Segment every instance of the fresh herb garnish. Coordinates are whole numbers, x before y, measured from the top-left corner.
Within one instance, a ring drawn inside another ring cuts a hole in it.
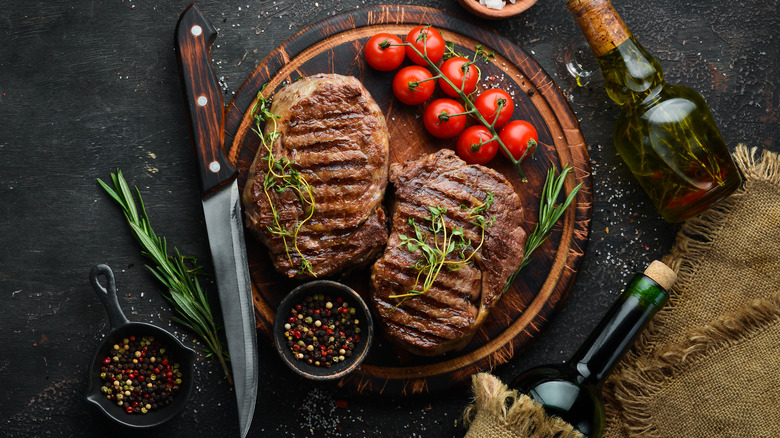
[[[495,51],[487,51],[483,46],[478,44],[478,45],[475,46],[475,50],[474,59],[475,61],[477,56],[481,57],[486,63],[490,61],[491,59],[495,58]]]
[[[172,305],[179,316],[172,316],[170,319],[188,328],[197,334],[205,344],[206,356],[217,358],[228,380],[232,384],[230,373],[226,363],[229,359],[227,352],[217,334],[217,327],[211,311],[206,291],[201,288],[197,278],[202,271],[195,258],[182,256],[174,246],[173,255],[168,254],[166,239],[157,236],[152,228],[139,189],[135,187],[138,202],[137,206],[132,193],[121,172],[111,175],[113,188],[98,178],[98,182],[102,187],[121,207],[134,236],[142,248],[142,254],[154,262],[155,266],[145,265],[169,291],[162,296]]]
[[[277,128],[277,120],[279,116],[270,112],[270,101],[262,95],[267,85],[266,83],[257,94],[258,100],[250,112],[254,114],[255,125],[252,129],[258,136],[267,152],[263,160],[267,162],[267,170],[263,183],[264,192],[270,206],[273,219],[273,226],[267,226],[267,230],[273,235],[281,237],[290,266],[294,266],[288,238],[292,240],[292,246],[295,252],[301,260],[299,268],[301,273],[308,272],[315,276],[312,265],[299,249],[297,237],[303,225],[313,217],[316,208],[313,191],[311,186],[295,167],[295,161],[285,158],[276,158],[273,152],[273,143],[281,136]],[[279,215],[270,192],[282,193],[289,189],[293,190],[300,201],[305,217],[302,221],[297,223],[292,231],[285,228],[281,225]],[[261,124],[269,122],[273,123],[273,129],[267,134],[263,134]]]
[[[528,237],[524,246],[524,257],[522,263],[514,273],[508,279],[502,293],[507,291],[521,270],[530,263],[532,254],[547,238],[550,231],[571,203],[582,185],[582,182],[573,188],[566,199],[562,204],[556,205],[556,202],[563,188],[566,176],[572,169],[567,165],[556,178],[554,167],[549,169],[547,175],[540,200],[539,219],[533,231]]]
[[[424,258],[413,265],[418,272],[414,285],[408,293],[388,296],[391,298],[406,298],[426,293],[432,286],[436,278],[443,268],[453,271],[468,263],[481,248],[484,242],[486,228],[494,223],[494,218],[486,218],[484,214],[493,202],[495,196],[489,192],[486,200],[477,206],[470,208],[464,205],[459,206],[461,210],[469,210],[467,219],[480,230],[480,242],[467,256],[466,251],[471,245],[471,240],[465,237],[463,227],[454,227],[448,231],[445,220],[446,208],[435,206],[429,206],[430,216],[426,218],[429,222],[427,233],[415,222],[413,217],[408,220],[415,233],[413,238],[400,233],[401,246],[413,253],[419,250]]]

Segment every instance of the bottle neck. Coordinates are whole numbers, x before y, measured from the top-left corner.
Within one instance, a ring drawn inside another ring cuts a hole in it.
[[[629,283],[625,290],[583,344],[572,357],[568,364],[586,382],[601,386],[626,352],[633,344],[636,338],[644,329],[652,318],[668,299],[668,292],[657,283],[643,274],[636,274]]]
[[[609,0],[568,0],[567,7],[584,34],[594,54],[598,58],[615,49],[631,37],[631,33],[616,11]]]
[[[646,51],[636,40],[618,14],[609,0],[569,0],[566,5],[581,29],[599,63],[607,92],[611,99],[620,105],[632,105],[641,103],[653,90],[657,90],[664,85],[662,70],[659,62]]]

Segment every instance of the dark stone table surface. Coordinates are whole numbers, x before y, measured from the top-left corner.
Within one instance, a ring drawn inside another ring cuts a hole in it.
[[[0,0],[0,158],[0,237],[0,436],[237,436],[238,426],[234,395],[215,362],[206,360],[191,333],[169,322],[170,309],[117,208],[95,183],[118,169],[141,190],[156,230],[184,253],[208,262],[209,256],[173,42],[174,26],[187,1],[103,0]],[[595,196],[590,244],[570,295],[533,345],[495,372],[506,380],[532,365],[564,360],[575,350],[617,296],[630,274],[668,252],[678,227],[660,219],[614,149],[610,133],[618,111],[599,84],[578,89],[564,72],[563,48],[580,34],[561,0],[543,0],[521,15],[501,22],[476,21],[512,39],[538,61],[566,95],[585,135],[592,164]],[[703,93],[731,150],[739,143],[779,152],[780,9],[777,0],[615,0],[616,7],[639,40],[662,62],[668,82],[685,84]],[[108,263],[116,272],[122,305],[131,320],[149,322],[171,329],[199,352],[194,393],[183,414],[160,427],[142,432],[120,429],[85,403],[88,362],[109,328],[106,313],[89,286],[88,273],[95,263]],[[299,378],[286,369],[269,346],[262,344],[262,379],[250,436],[448,437],[464,435],[465,429],[457,423],[471,396],[465,386],[434,394],[408,397],[362,396]],[[204,0],[198,5],[220,30],[212,55],[227,101],[264,55],[301,29],[332,15],[380,3],[376,0],[319,0],[315,2],[256,0]],[[459,15],[468,14],[453,0],[422,0],[415,3]]]

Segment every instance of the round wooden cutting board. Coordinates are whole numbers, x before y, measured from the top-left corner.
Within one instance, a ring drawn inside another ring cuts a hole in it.
[[[368,357],[360,368],[340,381],[339,385],[351,388],[362,393],[412,394],[442,389],[464,381],[474,373],[505,363],[532,341],[567,295],[580,265],[589,236],[592,211],[592,183],[586,146],[574,115],[554,82],[528,54],[503,37],[472,23],[431,9],[409,6],[386,6],[361,9],[336,16],[303,30],[269,54],[257,67],[237,92],[226,113],[225,144],[231,160],[240,170],[239,184],[242,188],[260,142],[252,129],[253,115],[249,114],[263,85],[268,83],[263,95],[271,96],[282,86],[299,77],[324,72],[355,76],[363,82],[385,114],[390,132],[390,161],[395,162],[417,158],[443,148],[454,148],[455,140],[441,141],[427,134],[420,118],[422,108],[405,106],[393,97],[391,84],[394,72],[377,72],[368,67],[363,57],[363,49],[367,40],[376,33],[387,32],[403,36],[418,24],[430,24],[442,31],[446,40],[455,42],[456,50],[471,56],[478,44],[497,55],[488,62],[478,61],[482,74],[481,89],[502,87],[515,97],[514,119],[526,119],[536,127],[540,141],[534,157],[525,161],[523,167],[529,181],[524,184],[500,153],[488,166],[508,176],[523,203],[526,233],[531,234],[538,218],[539,196],[549,167],[572,166],[573,172],[565,184],[567,193],[581,181],[583,186],[575,200],[542,247],[535,252],[532,260],[501,299],[465,349],[434,358],[416,357],[396,347],[378,334]],[[264,246],[247,233],[246,242],[252,278],[258,329],[262,340],[271,343],[274,311],[285,295],[299,283],[283,277],[274,270]],[[340,279],[368,299],[370,267]]]

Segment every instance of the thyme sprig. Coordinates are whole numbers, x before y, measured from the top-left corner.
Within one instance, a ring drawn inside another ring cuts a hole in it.
[[[467,256],[466,251],[471,245],[471,240],[466,238],[462,227],[454,227],[448,231],[445,220],[446,208],[438,206],[428,206],[430,215],[426,218],[429,222],[427,233],[411,218],[407,221],[416,234],[412,237],[399,233],[400,245],[412,253],[419,251],[424,258],[416,262],[412,267],[418,271],[414,285],[408,293],[392,295],[388,298],[399,298],[404,299],[425,293],[429,291],[442,269],[454,271],[469,263],[480,250],[484,242],[486,228],[494,223],[494,217],[486,218],[484,214],[493,202],[494,198],[493,193],[488,193],[486,200],[475,207],[470,208],[464,205],[458,207],[462,210],[468,209],[467,219],[480,230],[480,242]]]
[[[295,168],[295,161],[285,158],[277,158],[272,151],[273,143],[281,136],[277,128],[277,120],[279,116],[270,112],[270,101],[263,96],[266,85],[261,88],[257,95],[258,99],[251,111],[254,115],[255,125],[252,129],[259,137],[267,153],[263,158],[267,163],[267,171],[264,178],[263,185],[264,191],[271,209],[273,220],[272,226],[266,226],[269,233],[281,237],[290,266],[294,266],[290,246],[294,249],[301,261],[299,268],[301,273],[308,272],[315,276],[311,262],[304,256],[298,245],[298,235],[303,225],[313,217],[316,207],[313,190],[310,184]],[[276,206],[270,193],[275,192],[280,194],[289,189],[292,190],[300,200],[305,218],[297,223],[291,231],[282,226]],[[267,134],[263,134],[261,123],[273,122],[273,129]],[[292,244],[288,243],[288,239],[292,240]]]
[[[139,190],[135,187],[138,204],[136,204],[132,193],[120,170],[115,174],[111,174],[113,188],[98,178],[98,183],[120,206],[135,238],[142,248],[142,254],[154,262],[154,266],[145,265],[166,288],[168,293],[162,295],[173,307],[178,316],[172,316],[171,320],[195,332],[204,343],[207,357],[215,357],[219,362],[228,380],[232,385],[229,369],[226,363],[229,359],[228,353],[218,335],[218,328],[213,317],[207,294],[200,286],[197,277],[201,272],[201,268],[194,257],[184,257],[174,246],[173,255],[168,254],[166,238],[156,235],[152,227]]]
[[[524,246],[524,257],[522,262],[518,269],[509,277],[502,293],[507,291],[521,270],[530,263],[533,252],[545,242],[551,230],[571,203],[581,187],[582,183],[579,184],[572,189],[565,200],[562,204],[556,204],[564,185],[565,179],[568,174],[572,169],[567,165],[556,178],[555,173],[555,168],[551,167],[548,171],[541,195],[539,213],[539,219],[533,231],[528,237]]]

